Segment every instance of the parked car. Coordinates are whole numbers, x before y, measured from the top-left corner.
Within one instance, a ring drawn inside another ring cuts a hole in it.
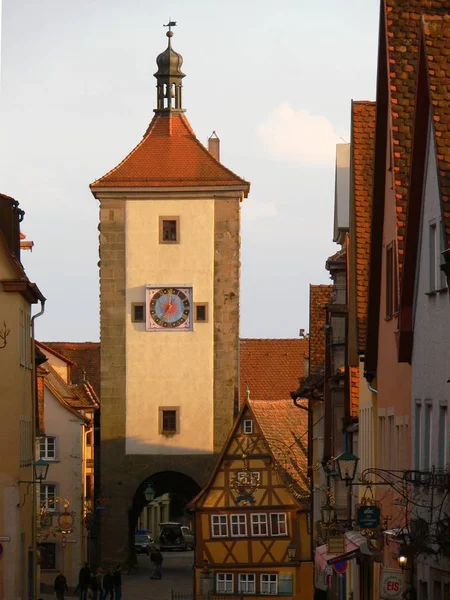
[[[188,527],[176,522],[166,522],[160,524],[159,546],[161,551],[168,550],[185,550],[194,549],[194,535]]]
[[[138,554],[145,554],[150,555],[150,545],[153,540],[149,534],[141,534],[137,533],[139,534],[135,534],[135,538],[134,543],[135,549]]]

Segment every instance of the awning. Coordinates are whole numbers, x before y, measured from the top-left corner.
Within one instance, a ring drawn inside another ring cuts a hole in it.
[[[367,539],[357,532],[353,531],[349,531],[345,533],[345,553],[341,555],[329,554],[327,544],[317,547],[315,551],[315,563],[323,570],[325,570],[327,566],[335,563],[341,560],[350,560],[360,554],[370,555],[372,554],[368,546]]]

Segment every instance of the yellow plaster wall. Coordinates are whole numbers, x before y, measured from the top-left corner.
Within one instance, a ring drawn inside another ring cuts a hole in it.
[[[126,415],[126,453],[131,454],[184,454],[209,453],[213,451],[213,358],[214,222],[214,200],[128,200],[126,204],[126,375],[127,410]],[[145,285],[187,285],[193,287],[193,302],[208,302],[208,323],[194,323],[194,331],[169,331],[145,332],[145,324],[131,323],[131,302],[145,302]],[[180,406],[180,434],[168,437],[158,434],[158,410],[160,406]],[[178,216],[180,220],[180,244],[159,244],[159,216]]]
[[[31,390],[32,372],[30,368],[20,365],[19,346],[20,329],[19,324],[19,309],[30,316],[30,304],[17,292],[4,292],[0,283],[0,328],[4,321],[10,330],[6,346],[0,350],[0,422],[8,425],[3,428],[0,437],[0,454],[2,458],[0,469],[0,535],[9,537],[11,541],[3,542],[3,555],[0,561],[0,597],[5,600],[12,600],[20,596],[23,582],[27,587],[27,554],[31,541],[31,510],[32,494],[31,489],[22,508],[17,508],[17,504],[23,500],[26,489],[26,484],[18,484],[18,479],[30,481],[32,477],[32,467],[20,467],[20,418],[29,421],[31,427],[32,413],[32,394]],[[17,273],[10,267],[9,260],[0,249],[0,279],[17,278]],[[31,429],[30,431],[30,451],[31,449]]]

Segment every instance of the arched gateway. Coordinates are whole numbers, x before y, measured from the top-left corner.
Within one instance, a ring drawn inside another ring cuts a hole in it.
[[[168,30],[168,48],[157,59],[157,100],[155,114],[142,140],[120,164],[90,186],[100,205],[101,391],[101,486],[105,508],[102,512],[101,533],[102,561],[126,561],[128,544],[128,523],[135,493],[143,481],[154,473],[175,471],[190,477],[201,486],[205,484],[232,425],[238,381],[240,240],[240,203],[249,192],[249,184],[219,163],[218,137],[212,137],[209,152],[196,138],[184,112],[182,101],[182,57],[171,48],[172,31]]]

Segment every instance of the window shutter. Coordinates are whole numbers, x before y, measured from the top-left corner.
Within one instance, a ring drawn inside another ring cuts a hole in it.
[[[293,596],[293,578],[292,574],[279,574],[279,586],[278,595],[287,596]]]

